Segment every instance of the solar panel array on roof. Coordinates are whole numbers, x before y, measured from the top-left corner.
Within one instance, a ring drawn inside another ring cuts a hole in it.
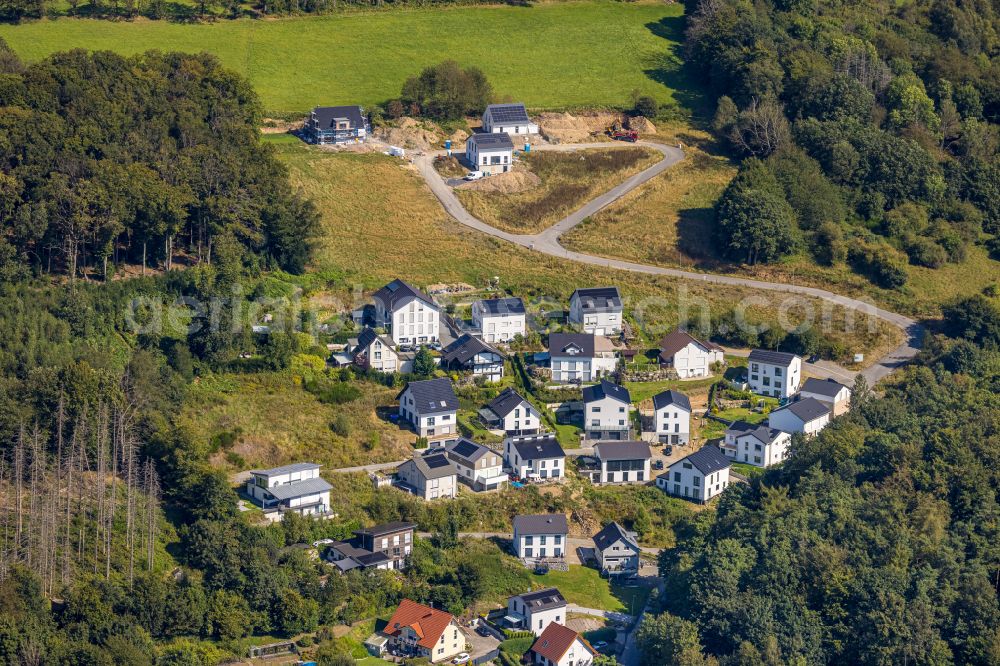
[[[424,460],[428,467],[432,469],[438,469],[449,465],[450,463],[444,454],[433,454],[435,455],[426,456]]]
[[[489,106],[489,112],[494,122],[499,124],[526,123],[530,122],[525,108],[523,104],[500,104]]]

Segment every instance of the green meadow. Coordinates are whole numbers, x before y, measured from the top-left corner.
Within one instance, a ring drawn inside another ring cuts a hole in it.
[[[476,6],[399,9],[280,19],[243,19],[198,23],[140,20],[133,21],[63,18],[0,26],[0,35],[27,61],[37,60],[53,52],[72,48],[107,49],[130,55],[151,49],[214,53],[226,66],[247,76],[259,94],[268,115],[296,116],[316,105],[356,103],[371,105],[397,97],[404,79],[445,58],[480,67],[487,74],[498,97],[522,100],[535,110],[586,107],[622,107],[630,104],[632,91],[653,95],[663,104],[677,103],[672,89],[682,84],[677,46],[682,37],[682,5],[643,1],[632,3],[592,0],[578,2],[549,2],[526,7]]]

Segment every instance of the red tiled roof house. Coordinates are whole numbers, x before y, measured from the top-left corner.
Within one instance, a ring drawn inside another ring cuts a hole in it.
[[[449,613],[426,606],[404,598],[382,631],[389,639],[390,647],[399,652],[428,658],[433,664],[447,660],[463,651],[466,641],[454,617]]]

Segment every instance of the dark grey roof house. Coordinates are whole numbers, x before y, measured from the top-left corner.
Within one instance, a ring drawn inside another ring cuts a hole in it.
[[[668,406],[675,405],[691,413],[691,406],[689,398],[684,394],[672,389],[668,389],[653,396],[654,409],[659,410]]]
[[[315,107],[305,122],[303,129],[303,133],[310,142],[319,144],[342,143],[356,143],[364,141],[371,129],[362,107],[358,106]]]

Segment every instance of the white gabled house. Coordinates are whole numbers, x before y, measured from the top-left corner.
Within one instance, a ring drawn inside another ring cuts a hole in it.
[[[739,462],[765,468],[783,461],[787,458],[791,441],[791,433],[762,425],[735,436],[735,444],[732,450],[733,460]]]
[[[830,409],[833,418],[849,411],[852,392],[850,388],[832,379],[825,379],[809,378],[803,383],[799,393],[793,398],[798,399],[813,398],[827,405]]]
[[[506,388],[479,413],[482,419],[491,430],[501,430],[507,435],[515,436],[536,434],[542,429],[540,412],[527,400],[512,388]]]
[[[565,477],[565,453],[554,434],[545,433],[536,435],[507,437],[504,442],[504,455],[507,465],[517,477],[524,479],[557,479]]]
[[[408,382],[398,396],[400,418],[411,426],[418,435],[430,439],[449,438],[457,433],[457,413],[459,402],[449,378],[436,378],[428,380]]]
[[[455,371],[471,372],[474,377],[484,377],[487,381],[494,382],[500,381],[503,377],[505,355],[497,349],[480,339],[468,334],[464,334],[443,350],[440,359],[440,365],[443,369]]]
[[[536,559],[562,559],[565,554],[568,525],[565,514],[539,514],[537,515],[517,515],[513,521],[513,543],[514,551],[518,558],[529,560]]]
[[[660,352],[659,357],[661,365],[675,370],[679,378],[706,377],[711,374],[711,366],[716,363],[724,363],[724,351],[720,346],[713,343],[700,341],[684,331],[677,329],[665,336],[659,343]]]
[[[731,462],[716,445],[705,445],[701,449],[670,465],[667,471],[657,477],[656,485],[669,494],[703,503],[722,493],[729,484],[729,473]]]
[[[650,466],[651,452],[648,444],[640,441],[601,441],[594,446],[595,456],[600,461],[599,484],[615,484],[644,483],[650,479]]]
[[[472,323],[481,333],[482,339],[490,343],[506,343],[511,341],[517,336],[524,336],[526,332],[526,313],[523,301],[519,298],[500,298],[475,301],[472,306]]]
[[[671,389],[657,394],[653,397],[655,433],[656,440],[661,443],[675,445],[684,445],[690,440],[690,421],[692,408],[688,397],[682,393]]]
[[[440,309],[429,295],[397,278],[373,294],[376,326],[387,330],[396,344],[410,344],[415,345],[439,341]]]
[[[473,169],[488,175],[508,172],[512,167],[514,145],[509,135],[505,133],[487,133],[485,134],[474,134],[466,140],[466,160]]]
[[[767,350],[754,349],[750,353],[748,359],[748,383],[751,391],[760,395],[784,399],[789,397],[798,391],[801,378],[802,358],[794,354]]]
[[[446,443],[447,456],[456,467],[458,480],[466,484],[476,491],[488,491],[504,487],[507,483],[508,477],[503,471],[503,457],[500,453],[463,437],[455,441]]]
[[[421,452],[414,452],[412,458],[399,466],[396,473],[396,486],[427,501],[454,498],[457,493],[457,468],[449,459],[445,450],[439,448]]]
[[[621,297],[617,287],[599,287],[575,290],[571,296],[570,302],[569,321],[580,327],[583,332],[601,336],[609,336],[622,332],[623,306]]]
[[[399,358],[391,341],[380,335],[372,328],[366,326],[359,335],[356,346],[352,350],[354,364],[362,368],[388,373],[404,371],[400,366]]]
[[[790,433],[802,433],[808,436],[813,436],[829,424],[831,416],[830,408],[815,398],[806,398],[791,402],[769,414],[768,423],[770,427]]]
[[[515,629],[532,631],[536,636],[540,636],[551,622],[561,623],[566,621],[567,601],[557,588],[552,587],[512,596],[508,600],[506,623]]]
[[[529,663],[538,666],[590,666],[598,653],[581,634],[559,623],[551,623],[532,645],[527,654]]]
[[[523,103],[502,103],[488,105],[482,117],[482,131],[488,133],[505,133],[509,135],[523,135],[538,134],[539,126],[531,121]]]
[[[320,465],[312,463],[296,463],[289,465],[263,470],[251,470],[245,489],[246,493],[263,512],[268,521],[273,522],[281,521],[286,513],[297,513],[304,516],[327,516],[330,511],[330,484],[319,476]]]
[[[628,440],[631,433],[630,411],[631,407],[630,395],[627,388],[602,379],[598,384],[585,387],[583,391],[585,438],[596,440]]]
[[[549,349],[552,380],[556,382],[592,382],[614,371],[617,363],[613,352],[598,351],[596,337],[592,334],[576,334],[552,333],[549,337]]]

